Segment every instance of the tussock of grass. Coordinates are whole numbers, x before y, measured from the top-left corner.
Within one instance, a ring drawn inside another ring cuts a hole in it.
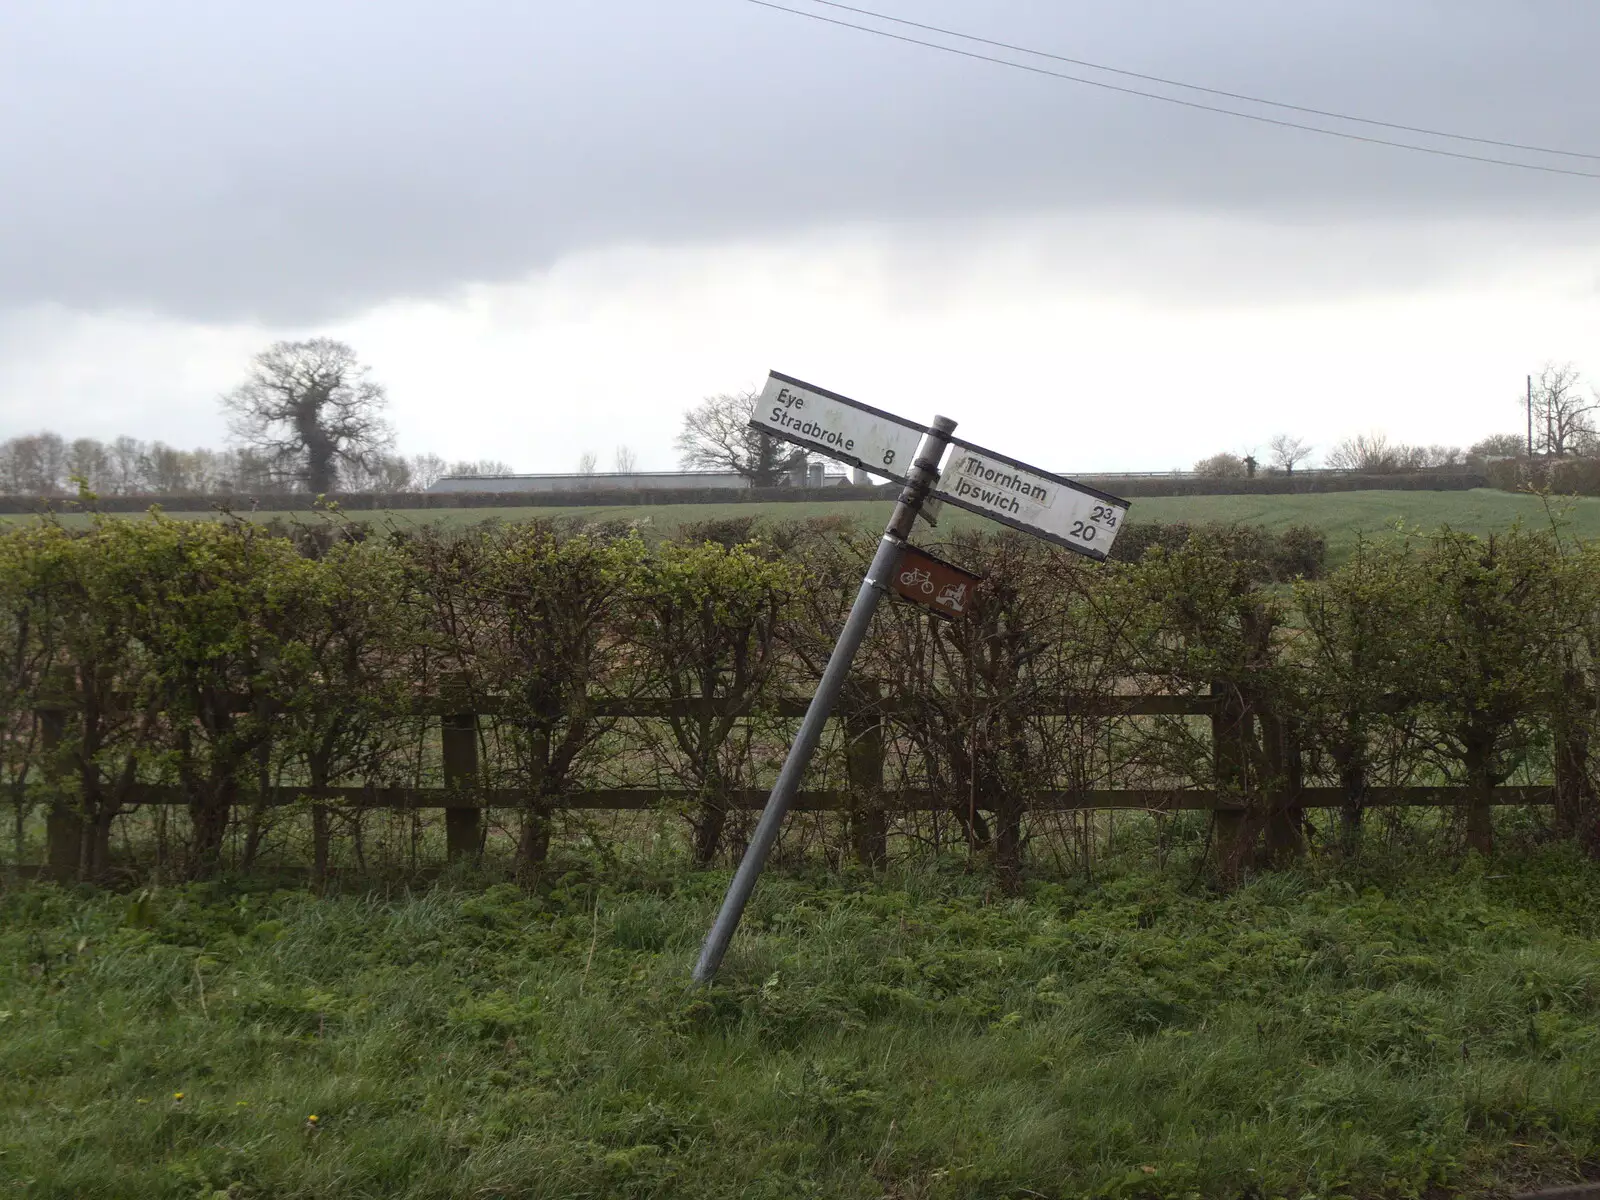
[[[1130,874],[1089,884],[1037,881],[1008,899],[977,877],[929,872],[876,881],[773,876],[766,881],[718,987],[686,991],[685,972],[726,876],[573,873],[537,895],[505,885],[319,899],[300,892],[199,885],[130,895],[34,887],[0,898],[0,1175],[33,1196],[427,1197],[438,1196],[1378,1196],[1572,1177],[1600,1146],[1600,870],[1563,851],[1454,869],[1409,861],[1393,872],[1308,869],[1262,879],[1224,898],[1187,889],[1187,874]]]

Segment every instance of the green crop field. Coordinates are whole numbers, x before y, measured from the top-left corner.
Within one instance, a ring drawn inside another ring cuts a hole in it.
[[[1489,489],[1464,491],[1367,491],[1288,495],[1227,495],[1192,497],[1153,497],[1135,501],[1132,513],[1134,520],[1235,522],[1261,525],[1278,532],[1291,525],[1309,525],[1324,531],[1335,554],[1347,549],[1359,534],[1378,534],[1400,522],[1412,530],[1432,530],[1446,525],[1469,532],[1488,533],[1504,530],[1519,520],[1531,526],[1547,527],[1553,516],[1565,522],[1575,537],[1590,538],[1600,535],[1600,498],[1555,498],[1548,505],[1538,497]]]
[[[1231,495],[1141,498],[1133,502],[1132,520],[1143,522],[1236,522],[1262,525],[1275,531],[1294,525],[1309,525],[1326,532],[1334,561],[1344,556],[1359,535],[1379,535],[1399,522],[1414,530],[1429,531],[1445,525],[1483,534],[1506,529],[1519,519],[1528,524],[1546,526],[1554,512],[1574,535],[1585,538],[1600,536],[1600,498],[1556,498],[1547,505],[1538,497],[1489,489],[1465,491],[1367,491],[1287,495]],[[455,526],[487,520],[514,521],[541,518],[566,522],[613,521],[637,523],[647,535],[670,536],[686,524],[750,516],[778,520],[830,517],[856,520],[867,526],[882,527],[893,507],[887,500],[764,504],[735,503],[634,506],[520,507],[349,513],[350,519],[409,527],[427,524]],[[940,529],[971,527],[1002,528],[992,522],[957,509],[947,508]],[[255,519],[319,520],[310,513],[260,512]],[[213,514],[171,514],[205,519]],[[82,516],[67,516],[68,523],[83,522]]]
[[[1097,867],[1095,878],[1036,879],[1008,897],[980,872],[935,869],[877,878],[769,874],[717,986],[691,992],[685,973],[728,877],[669,863],[570,867],[534,892],[464,877],[429,889],[319,896],[264,884],[152,887],[132,894],[26,885],[0,896],[0,1193],[37,1197],[411,1197],[1436,1197],[1509,1191],[1578,1179],[1600,1155],[1600,869],[1569,849],[1521,849],[1489,863],[1375,849],[1362,866],[1312,863],[1215,895],[1191,868]]]

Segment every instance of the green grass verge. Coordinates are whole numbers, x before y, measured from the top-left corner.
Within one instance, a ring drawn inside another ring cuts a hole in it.
[[[1365,491],[1292,495],[1234,495],[1140,498],[1133,503],[1132,520],[1144,522],[1239,522],[1279,531],[1292,525],[1309,525],[1326,532],[1335,562],[1347,555],[1359,535],[1380,535],[1397,523],[1426,532],[1445,526],[1485,534],[1505,530],[1518,520],[1541,527],[1549,524],[1549,512],[1538,497],[1489,489],[1467,491]],[[516,521],[540,518],[568,521],[635,521],[649,534],[670,536],[686,524],[750,516],[774,520],[838,517],[881,528],[893,507],[889,502],[851,501],[834,503],[696,504],[640,506],[530,507],[350,513],[351,520],[393,522],[402,528],[430,524],[452,527],[488,520]],[[1600,497],[1555,499],[1551,505],[1574,535],[1586,538],[1600,536]],[[962,510],[947,508],[941,529],[1000,526]],[[256,519],[320,520],[309,513],[262,512]],[[177,514],[173,516],[207,519],[211,514]],[[68,523],[83,523],[82,516],[67,516]]]
[[[1418,859],[1388,871],[1308,868],[1262,879],[1224,898],[1191,889],[1189,871],[1031,884],[1022,898],[1004,898],[979,876],[930,872],[875,881],[774,875],[765,880],[719,986],[686,992],[685,972],[727,876],[638,869],[569,874],[544,893],[442,886],[420,894],[317,899],[301,892],[191,885],[127,895],[33,887],[0,896],[0,1180],[33,1197],[515,1197],[1415,1196],[1573,1178],[1600,1148],[1600,869],[1564,851],[1449,867]]]

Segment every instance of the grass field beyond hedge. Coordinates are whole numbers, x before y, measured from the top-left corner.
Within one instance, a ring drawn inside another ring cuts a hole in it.
[[[1398,521],[1415,530],[1431,531],[1445,525],[1480,534],[1503,531],[1519,519],[1538,528],[1548,526],[1549,514],[1539,497],[1490,489],[1464,491],[1367,491],[1287,495],[1231,495],[1141,498],[1133,501],[1132,520],[1140,522],[1233,522],[1263,526],[1277,533],[1293,525],[1310,525],[1327,533],[1332,560],[1342,559],[1360,534],[1379,535]],[[391,522],[403,527],[425,524],[456,526],[487,520],[623,521],[640,523],[647,532],[669,537],[687,524],[752,516],[774,520],[843,517],[881,528],[893,508],[887,500],[807,503],[488,508],[350,513],[351,520]],[[1554,498],[1550,506],[1565,517],[1572,534],[1586,538],[1600,536],[1600,497]],[[1001,529],[997,524],[961,510],[947,508],[940,530],[971,527]],[[256,519],[318,520],[310,513],[261,512]],[[938,541],[938,531],[923,531],[922,540]],[[82,523],[82,516],[67,516],[68,523]],[[210,515],[174,513],[176,517]],[[27,520],[14,516],[0,520]]]
[[[1034,884],[1007,899],[980,875],[930,872],[878,880],[769,876],[717,988],[687,992],[684,974],[727,876],[663,867],[574,871],[538,894],[462,881],[417,893],[316,898],[302,892],[195,885],[129,894],[24,887],[0,902],[0,1192],[39,1197],[507,1197],[1408,1196],[1571,1179],[1600,1149],[1600,869],[1563,850],[1449,868],[1423,856],[1383,868],[1308,868],[1261,879],[1224,898],[1208,894],[1188,869]]]

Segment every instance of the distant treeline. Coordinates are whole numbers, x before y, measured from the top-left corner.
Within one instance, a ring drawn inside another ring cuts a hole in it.
[[[405,491],[369,490],[342,492],[328,498],[347,511],[653,506],[660,505],[733,504],[748,505],[889,500],[898,493],[897,485],[808,487],[591,490],[559,492],[428,492],[415,482]],[[1096,486],[1128,498],[1163,496],[1302,494],[1372,490],[1462,490],[1492,486],[1489,477],[1478,472],[1371,475],[1296,472],[1245,479],[1190,476],[1090,477]],[[303,489],[288,490],[280,485],[258,489],[236,488],[206,492],[118,491],[95,486],[93,507],[105,512],[143,512],[154,504],[169,512],[208,512],[219,508],[311,511],[319,506],[318,498]],[[74,489],[32,490],[0,495],[0,514],[34,513],[47,510],[74,511],[80,506]],[[450,473],[473,473],[462,469],[476,464],[454,464]]]
[[[1561,495],[1600,496],[1600,457],[1574,457],[1508,460],[1490,464],[1488,474],[1493,485],[1504,490],[1519,491],[1531,489],[1547,490]]]
[[[67,439],[48,431],[0,441],[0,494],[24,497],[76,495],[79,481],[101,496],[213,496],[286,494],[305,490],[297,481],[273,472],[261,455],[248,449],[181,448],[122,435],[106,443],[94,438]],[[378,457],[372,469],[347,473],[340,480],[341,490],[361,493],[422,491],[443,475],[510,474],[509,464],[493,460],[448,462],[436,454]]]

